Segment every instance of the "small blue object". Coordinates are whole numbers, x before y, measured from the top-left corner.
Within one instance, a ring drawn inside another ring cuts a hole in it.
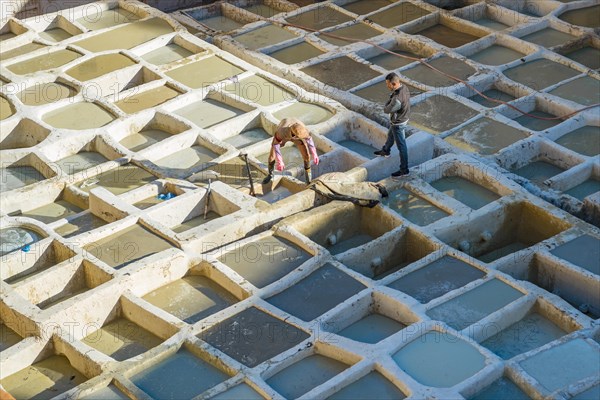
[[[170,192],[167,192],[165,196],[166,200],[173,199],[171,198],[175,197],[175,194]]]
[[[160,193],[157,197],[159,198],[157,199],[164,200],[166,199],[166,195],[162,193]]]
[[[22,249],[23,252],[29,252],[30,250],[31,249],[29,244],[27,245],[25,245]]]

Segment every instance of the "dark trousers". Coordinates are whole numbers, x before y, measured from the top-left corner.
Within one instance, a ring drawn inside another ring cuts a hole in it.
[[[383,147],[383,150],[389,153],[394,142],[395,141],[400,153],[400,170],[403,172],[408,172],[408,156],[406,140],[405,135],[405,129],[406,125],[392,125],[388,131],[387,139]]]

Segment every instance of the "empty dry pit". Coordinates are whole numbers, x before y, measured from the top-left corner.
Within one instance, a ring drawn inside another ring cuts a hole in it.
[[[86,292],[109,281],[112,277],[88,261],[65,262],[60,268],[52,268],[42,273],[38,273],[35,277],[20,282],[14,285],[16,292],[41,309],[46,310]]]
[[[1,273],[1,278],[6,282],[10,284],[15,284],[25,279],[55,266],[59,269],[61,265],[71,264],[71,259],[76,255],[73,251],[58,241],[46,242],[37,246],[36,251],[23,253],[16,257],[7,258],[3,263],[3,267]]]
[[[350,268],[370,278],[378,280],[396,272],[421,259],[436,250],[437,246],[426,237],[416,230],[411,228],[407,228],[393,234],[381,237],[361,247],[359,251],[349,251],[335,257]]]
[[[324,247],[332,254],[336,255],[361,246],[381,236],[387,232],[397,227],[399,223],[388,216],[381,208],[364,208],[342,203],[330,203],[330,205],[324,206],[313,213],[308,214],[303,218],[293,219],[292,226],[311,240]]]
[[[539,300],[528,310],[520,310],[519,314],[526,312],[524,316],[507,327],[490,330],[495,333],[480,343],[504,359],[510,359],[520,354],[525,353],[559,339],[572,331],[577,330],[580,326],[560,317],[560,311]]]
[[[484,262],[491,263],[498,259],[527,248],[552,237],[572,226],[567,222],[528,202],[520,202],[511,204],[492,212],[473,218],[460,226],[453,227],[452,231],[442,228],[436,236],[451,246],[464,252]],[[527,221],[526,225],[523,221]]]
[[[563,263],[554,259],[541,255],[537,254],[533,257],[502,268],[503,271],[508,273],[517,279],[526,280],[560,297],[570,304],[584,313],[595,319],[600,317],[600,301],[597,296],[598,290],[598,279],[590,274],[585,274],[568,267]]]

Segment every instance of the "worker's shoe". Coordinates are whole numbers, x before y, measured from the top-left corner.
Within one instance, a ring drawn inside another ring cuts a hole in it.
[[[311,169],[309,168],[307,169],[305,169],[305,181],[307,185],[311,183],[312,178]]]
[[[382,149],[382,150],[375,151],[374,154],[378,156],[388,157],[390,156],[390,152]]]
[[[272,181],[273,177],[273,173],[275,164],[275,161],[271,161],[273,162],[269,162],[268,167],[268,175],[263,179],[262,184],[265,185]]]
[[[392,173],[391,176],[394,177],[400,177],[404,176],[409,175],[409,170],[399,170],[397,171]]]
[[[271,173],[269,174],[263,179],[262,184],[265,185],[271,182],[273,178],[273,174]]]

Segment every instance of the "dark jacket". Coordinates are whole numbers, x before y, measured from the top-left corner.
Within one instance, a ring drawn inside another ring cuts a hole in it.
[[[390,120],[392,124],[398,124],[407,122],[408,120],[410,109],[410,94],[409,90],[405,85],[401,85],[398,89],[391,93],[389,100],[386,103],[384,107],[384,112],[390,114]]]

